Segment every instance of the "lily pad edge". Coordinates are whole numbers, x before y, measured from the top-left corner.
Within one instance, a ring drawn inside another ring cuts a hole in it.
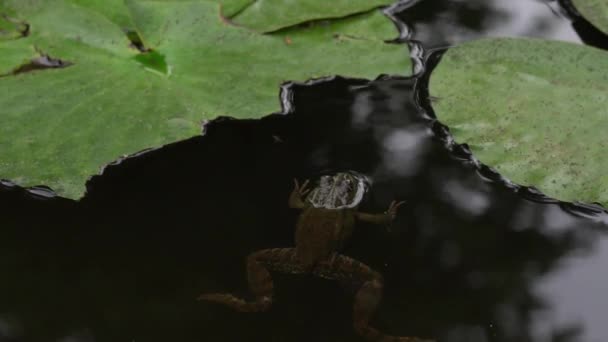
[[[140,151],[130,154],[123,155],[108,163],[99,167],[99,172],[89,175],[85,183],[85,191],[81,197],[76,199],[62,196],[58,194],[49,186],[42,184],[30,186],[22,186],[8,179],[0,178],[0,191],[11,191],[20,190],[30,197],[35,198],[52,199],[63,200],[73,202],[79,202],[86,198],[89,191],[89,185],[94,178],[103,177],[106,171],[114,167],[118,167],[123,163],[132,161],[157,151],[196,137],[204,137],[215,124],[227,120],[242,120],[229,116],[219,116],[211,120],[203,120],[201,123],[201,130],[200,134],[154,147],[146,148]],[[323,83],[330,82],[338,78],[345,80],[359,81],[363,80],[371,82],[389,77],[388,75],[378,75],[377,79],[371,80],[334,75],[317,78],[313,78],[303,81],[287,81],[282,84],[279,89],[280,111],[267,114],[254,120],[260,120],[273,115],[289,115],[293,113],[293,106],[291,103],[293,86],[315,86]]]
[[[86,186],[93,177],[102,176],[107,168],[119,164],[128,159],[137,158],[143,155],[157,150],[181,141],[197,136],[194,136],[179,140],[170,142],[162,145],[148,148],[142,150],[131,154],[127,154],[119,157],[113,161],[99,167],[99,172],[89,175],[85,184],[85,189],[81,196],[76,198],[61,196],[50,187],[46,185],[37,185],[23,186],[8,179],[0,178],[0,190],[7,189],[11,190],[16,188],[24,190],[35,198],[59,198],[74,201],[81,201],[86,195],[88,190]],[[286,81],[285,83],[301,84],[310,85],[325,82],[341,76],[337,75],[332,75],[319,78],[313,78],[303,81]],[[264,115],[259,118],[260,119],[269,115],[278,114],[289,114],[290,110],[288,106],[286,109],[283,92],[284,84],[280,88],[280,92],[279,96],[281,107],[280,111]],[[399,34],[401,34],[399,22],[396,22],[395,17],[390,15],[384,10],[379,10],[392,22]],[[203,132],[207,123],[224,118],[220,116],[208,122],[203,122]],[[378,8],[374,8],[366,12],[378,11]],[[386,75],[379,74],[377,78],[385,77]],[[343,18],[335,18],[336,21]],[[342,78],[350,79],[348,76]],[[362,13],[356,13],[357,15]]]
[[[476,172],[487,182],[496,183],[526,199],[534,202],[556,204],[565,210],[575,215],[594,218],[601,214],[608,214],[608,203],[604,204],[596,201],[583,201],[579,200],[569,201],[552,197],[533,185],[522,185],[501,174],[496,168],[484,163],[475,156],[467,142],[460,143],[451,132],[449,126],[441,122],[432,105],[435,98],[430,92],[430,82],[433,72],[440,63],[444,56],[450,49],[459,47],[463,44],[486,41],[515,40],[521,40],[545,42],[553,42],[550,40],[527,37],[488,37],[464,42],[460,44],[444,48],[433,50],[425,60],[426,69],[419,81],[418,95],[419,103],[428,116],[433,133],[454,158],[469,166],[474,167]],[[587,48],[594,49],[606,53],[606,51],[593,46],[583,45]],[[566,44],[579,45],[571,42],[558,41]]]

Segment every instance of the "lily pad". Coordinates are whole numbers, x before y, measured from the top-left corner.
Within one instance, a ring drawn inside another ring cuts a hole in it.
[[[396,2],[392,0],[337,0],[331,1],[319,0],[202,0],[219,4],[221,10],[220,15],[230,20],[235,24],[246,27],[259,32],[270,32],[314,20],[341,18],[357,14],[368,12],[373,9]],[[31,0],[24,4],[20,4],[21,8],[35,8],[43,4],[68,2],[77,6],[93,10],[102,14],[125,30],[133,29],[134,25],[125,0]],[[154,0],[160,2],[187,2],[193,0]],[[23,2],[20,0],[5,0],[14,3]]]
[[[608,35],[608,1],[604,0],[573,0],[573,3],[577,10],[590,22],[599,29]]]
[[[5,40],[9,40],[21,38],[27,34],[28,28],[27,24],[22,22],[15,18],[11,17],[11,13],[7,10],[2,9],[4,8],[0,4],[0,41]]]
[[[475,156],[482,162],[497,169],[501,174],[519,184],[535,186],[551,197],[566,201],[598,202],[608,206],[608,167],[606,131],[608,127],[608,53],[594,48],[563,42],[505,38],[474,41],[448,50],[433,73],[430,82],[430,94],[439,98],[433,106],[439,120],[448,125],[457,142],[469,144]]]
[[[200,133],[201,121],[223,115],[244,118],[257,118],[279,109],[278,88],[286,80],[302,80],[336,74],[360,78],[376,78],[380,73],[408,75],[411,67],[407,49],[404,45],[388,44],[381,39],[357,36],[362,27],[376,27],[382,21],[375,35],[389,33],[385,40],[398,35],[393,23],[378,11],[333,22],[330,26],[314,26],[276,35],[263,35],[227,23],[219,14],[219,5],[208,1],[126,1],[129,14],[147,50],[144,54],[132,47],[122,27],[101,13],[67,0],[31,1],[9,1],[2,6],[8,6],[31,25],[31,34],[25,38],[0,42],[0,109],[0,178],[10,179],[23,186],[48,185],[64,197],[79,198],[84,192],[86,179],[106,164],[121,156],[187,138]],[[58,62],[53,69],[18,72],[25,62],[48,57]]]
[[[236,16],[229,15],[235,23],[242,25],[260,32],[270,32],[305,22],[315,20],[333,18],[339,18],[358,13],[366,12],[372,9],[395,2],[394,0],[303,0],[296,1],[290,0],[256,0],[243,7]]]
[[[22,39],[17,39],[8,44],[4,44],[0,43],[0,52],[3,56],[0,56],[0,75],[10,74],[15,68],[15,66],[19,66],[27,63],[38,56],[38,54],[28,40]],[[0,110],[0,118],[2,112]]]

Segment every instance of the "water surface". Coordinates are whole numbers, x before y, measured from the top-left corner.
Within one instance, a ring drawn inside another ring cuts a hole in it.
[[[608,214],[597,207],[576,206],[547,199],[530,189],[510,186],[489,168],[472,162],[466,148],[452,143],[444,128],[435,121],[421,78],[382,78],[372,82],[338,77],[304,84],[290,84],[282,90],[291,113],[270,115],[260,120],[217,119],[206,126],[206,133],[111,165],[89,182],[87,195],[80,203],[46,196],[41,188],[37,196],[5,183],[0,188],[0,208],[4,209],[0,238],[0,341],[362,341],[353,331],[351,319],[352,287],[310,277],[275,274],[275,304],[268,314],[238,314],[216,305],[194,301],[201,292],[229,291],[247,295],[244,256],[262,248],[293,246],[293,231],[298,212],[287,207],[287,200],[294,179],[313,179],[325,171],[356,170],[369,176],[374,183],[361,209],[381,213],[393,199],[406,201],[390,229],[360,223],[343,253],[363,262],[385,275],[385,296],[372,324],[390,334],[433,337],[441,341],[608,341],[608,329],[603,323],[607,305],[603,291],[608,285],[604,270],[608,262]],[[427,1],[429,20],[411,17],[405,9],[398,17],[405,19],[424,49],[447,46],[469,39],[504,33],[576,40],[568,20],[543,2],[515,0],[516,11],[501,2]],[[544,25],[528,25],[541,17]],[[439,21],[453,25],[437,29]]]

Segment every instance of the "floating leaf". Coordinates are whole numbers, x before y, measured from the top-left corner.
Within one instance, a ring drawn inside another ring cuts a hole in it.
[[[378,7],[391,4],[395,0],[300,0],[296,1],[290,0],[200,0],[220,4],[222,16],[231,20],[236,24],[261,32],[269,32],[315,20],[341,18],[356,14],[367,12]],[[29,0],[26,4],[20,4],[21,8],[36,8],[42,4],[59,3],[70,3],[78,6],[96,11],[102,14],[125,30],[133,29],[134,25],[126,4],[125,0]],[[159,2],[187,2],[193,0],[153,0]],[[23,0],[5,0],[9,2],[20,2]]]
[[[497,169],[500,173],[519,184],[535,186],[547,194],[560,200],[608,203],[608,167],[606,130],[608,126],[608,53],[594,48],[561,42],[526,39],[487,39],[473,42],[448,50],[431,76],[430,93],[440,99],[433,106],[440,121],[447,124],[458,142],[469,144],[475,156],[482,162]]]
[[[573,0],[573,3],[578,11],[590,22],[605,33],[608,34],[608,1],[604,0]]]
[[[201,121],[223,115],[245,118],[257,118],[279,109],[278,89],[282,82],[337,74],[362,78],[374,78],[380,74],[409,74],[410,63],[406,47],[374,38],[386,33],[385,40],[398,36],[394,24],[378,11],[333,22],[330,26],[322,25],[290,30],[276,35],[263,35],[227,23],[219,14],[219,5],[208,1],[127,1],[130,16],[147,50],[143,52],[131,47],[123,28],[103,14],[69,0],[27,1],[7,0],[2,6],[8,6],[31,25],[31,34],[26,38],[0,42],[0,130],[0,178],[10,179],[24,186],[43,184],[50,186],[61,195],[76,198],[83,194],[86,179],[104,165],[120,156],[190,137],[199,133]],[[20,67],[32,60],[53,62],[44,71]],[[375,32],[360,37],[361,27],[375,28]]]
[[[17,69],[18,67],[27,63],[38,56],[34,48],[27,39],[18,39],[17,40],[11,41],[10,44],[4,44],[0,43],[0,53],[2,54],[0,57],[0,75],[9,74]]]
[[[17,19],[12,17],[12,12],[0,5],[0,41],[5,40],[11,40],[20,38],[26,35],[28,31],[28,27],[27,24]]]
[[[305,22],[314,20],[343,17],[357,13],[365,12],[383,5],[388,5],[394,2],[393,0],[302,0],[297,1],[289,0],[257,0],[241,9],[238,14],[231,19],[240,25],[245,26],[260,32],[270,32]]]

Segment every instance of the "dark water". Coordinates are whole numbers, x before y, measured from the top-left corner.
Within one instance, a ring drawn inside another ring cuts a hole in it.
[[[343,253],[363,262],[385,275],[385,296],[372,324],[390,334],[426,336],[449,342],[520,341],[608,341],[605,319],[608,281],[603,272],[608,264],[608,214],[595,206],[579,206],[551,201],[529,189],[510,186],[488,168],[472,162],[466,148],[451,144],[445,129],[434,121],[422,78],[382,78],[373,82],[335,78],[283,88],[292,113],[271,115],[259,120],[217,119],[206,126],[206,134],[116,163],[89,182],[87,196],[80,202],[37,196],[6,184],[0,187],[2,222],[0,236],[0,342],[35,341],[361,341],[351,329],[352,290],[333,282],[310,277],[275,274],[275,304],[268,314],[239,314],[215,305],[194,301],[201,292],[229,291],[247,295],[244,256],[262,248],[292,246],[294,225],[298,212],[286,207],[293,178],[313,178],[324,171],[355,170],[369,175],[374,183],[361,208],[371,212],[382,212],[393,199],[406,200],[390,230],[360,223]],[[552,29],[516,31],[502,30],[505,14],[494,7],[480,5],[476,13],[466,10],[474,1],[426,1],[435,4],[408,17],[407,10],[401,13],[424,48],[440,47],[473,38],[501,33],[575,40],[570,21],[542,3],[545,12],[538,11]],[[472,33],[454,38],[425,35],[427,31],[456,32],[455,27],[468,27]],[[518,19],[539,3],[529,0],[508,16]],[[460,18],[441,25],[440,17]]]

